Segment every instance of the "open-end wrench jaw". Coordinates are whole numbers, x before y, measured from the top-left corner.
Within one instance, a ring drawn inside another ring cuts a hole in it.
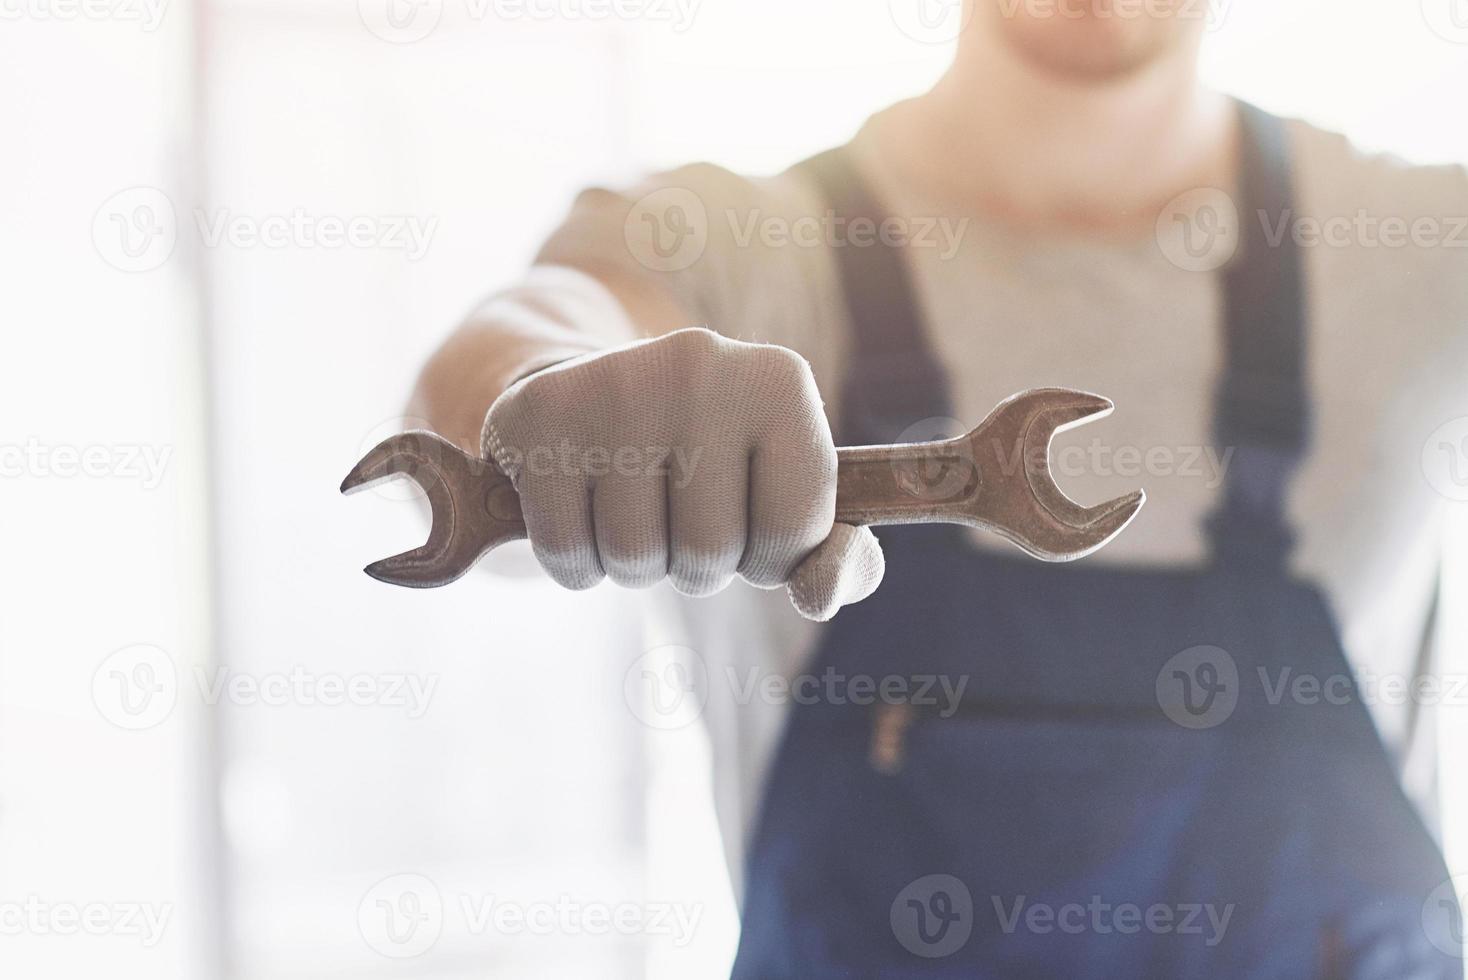
[[[1106,398],[1070,389],[1047,388],[1028,390],[1005,400],[968,435],[930,443],[852,448],[838,450],[837,521],[871,525],[951,523],[986,529],[1005,537],[1033,557],[1052,562],[1074,560],[1096,551],[1122,531],[1146,500],[1141,490],[1093,507],[1083,507],[1068,498],[1054,481],[1049,466],[1049,445],[1055,433],[1110,413],[1114,405]]]
[[[504,543],[526,536],[519,500],[508,478],[489,461],[472,457],[432,432],[415,430],[389,437],[368,452],[344,479],[340,491],[349,495],[393,478],[408,477],[422,489],[430,505],[432,519],[428,540],[423,546],[370,564],[363,571],[379,581],[412,588],[430,588],[449,584],[466,574],[483,554]]]
[[[1025,391],[1001,403],[969,436],[982,475],[997,474],[998,480],[980,480],[992,489],[989,500],[1004,500],[1003,517],[989,526],[1033,556],[1048,561],[1070,561],[1089,555],[1112,540],[1130,523],[1147,500],[1142,489],[1087,508],[1071,500],[1055,482],[1049,464],[1049,448],[1055,434],[1111,414],[1115,405],[1105,397],[1071,389],[1047,388]]]

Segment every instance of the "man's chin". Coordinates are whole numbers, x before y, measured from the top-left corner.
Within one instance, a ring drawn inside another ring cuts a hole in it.
[[[1050,77],[1079,84],[1095,85],[1124,80],[1141,72],[1175,50],[1183,40],[1171,23],[1148,23],[1145,30],[1115,31],[1096,25],[1059,25],[1032,22],[1004,24],[1001,32],[1007,45],[1026,63]]]

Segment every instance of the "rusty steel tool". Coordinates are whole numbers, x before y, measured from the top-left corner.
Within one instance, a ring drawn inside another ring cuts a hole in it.
[[[859,525],[947,523],[987,529],[1004,537],[1035,558],[1054,562],[1078,559],[1099,549],[1123,530],[1146,501],[1142,489],[1090,508],[1073,503],[1051,478],[1048,456],[1050,441],[1057,432],[1109,414],[1114,406],[1107,398],[1070,389],[1046,388],[1024,391],[1005,400],[966,436],[934,442],[838,449],[836,521]],[[443,587],[464,575],[483,554],[504,543],[526,537],[519,499],[508,478],[491,461],[472,457],[431,432],[416,430],[389,437],[367,453],[342,482],[342,493],[351,493],[397,476],[408,476],[422,487],[431,505],[432,526],[425,545],[367,566],[365,573],[383,582],[413,588]]]

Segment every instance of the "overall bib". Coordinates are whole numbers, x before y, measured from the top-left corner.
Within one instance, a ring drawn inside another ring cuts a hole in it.
[[[1286,487],[1308,443],[1302,259],[1291,243],[1269,247],[1258,213],[1277,219],[1291,208],[1291,172],[1282,122],[1242,105],[1241,255],[1225,272],[1225,362],[1215,401],[1216,442],[1236,449],[1218,509],[1208,520],[1211,560],[1186,569],[1053,565],[974,549],[962,528],[933,525],[881,529],[888,573],[875,596],[841,611],[825,633],[810,673],[905,679],[914,693],[935,676],[971,680],[951,715],[930,704],[807,703],[793,707],[752,844],[735,978],[905,977],[1024,978],[1461,978],[1461,949],[1433,932],[1434,913],[1462,928],[1442,857],[1399,783],[1353,680],[1323,596],[1287,571]],[[888,443],[918,419],[951,416],[943,374],[924,335],[901,254],[885,246],[839,250],[854,340],[837,429],[840,445]],[[883,216],[840,149],[803,164],[840,217]],[[1304,675],[1328,682],[1331,698],[1278,697],[1278,678]]]

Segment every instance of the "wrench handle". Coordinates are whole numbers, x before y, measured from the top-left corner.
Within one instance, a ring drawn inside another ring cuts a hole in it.
[[[838,449],[836,517],[837,522],[859,525],[881,525],[929,523],[971,523],[967,507],[979,487],[980,473],[967,437],[936,442]]]

